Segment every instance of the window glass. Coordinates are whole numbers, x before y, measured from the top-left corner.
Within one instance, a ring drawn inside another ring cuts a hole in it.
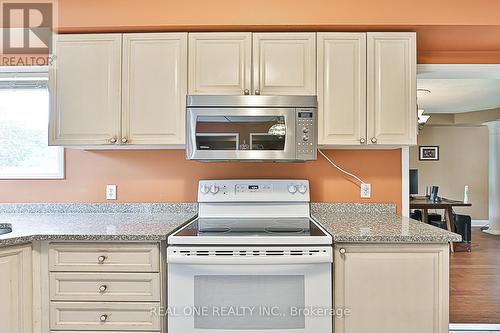
[[[47,86],[47,68],[10,68],[0,67],[0,179],[53,178],[64,178],[64,160],[63,147],[48,147],[49,94]]]

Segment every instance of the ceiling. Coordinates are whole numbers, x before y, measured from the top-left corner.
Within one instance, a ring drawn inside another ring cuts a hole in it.
[[[429,94],[418,93],[418,101],[419,109],[424,109],[426,114],[439,113],[459,113],[492,109],[500,107],[500,79],[417,79],[417,85],[418,89],[427,89],[432,92]]]

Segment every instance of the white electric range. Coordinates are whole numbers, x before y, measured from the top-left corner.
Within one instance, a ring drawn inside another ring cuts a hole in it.
[[[212,180],[199,182],[198,194],[199,214],[195,220],[168,237],[167,259],[168,267],[168,333],[207,333],[212,332],[235,333],[251,332],[268,333],[292,332],[299,333],[332,333],[332,237],[310,217],[310,193],[308,180]]]

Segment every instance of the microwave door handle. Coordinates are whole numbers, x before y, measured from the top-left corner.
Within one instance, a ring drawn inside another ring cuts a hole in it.
[[[210,265],[216,264],[221,265],[258,265],[295,264],[309,264],[332,263],[333,261],[332,253],[317,254],[310,256],[306,255],[300,256],[273,256],[275,255],[266,256],[204,256],[176,254],[168,253],[167,258],[167,263],[171,264]]]

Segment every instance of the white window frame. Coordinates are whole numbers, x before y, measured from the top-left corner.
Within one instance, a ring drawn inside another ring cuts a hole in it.
[[[52,180],[65,179],[65,154],[64,147],[58,147],[58,165],[57,172],[53,173],[28,173],[24,174],[12,173],[0,173],[0,180]],[[13,66],[11,67],[1,67],[0,74],[0,82],[7,80],[13,76],[13,74],[18,78],[23,78],[36,80],[37,79],[44,81],[48,81],[48,66]]]

